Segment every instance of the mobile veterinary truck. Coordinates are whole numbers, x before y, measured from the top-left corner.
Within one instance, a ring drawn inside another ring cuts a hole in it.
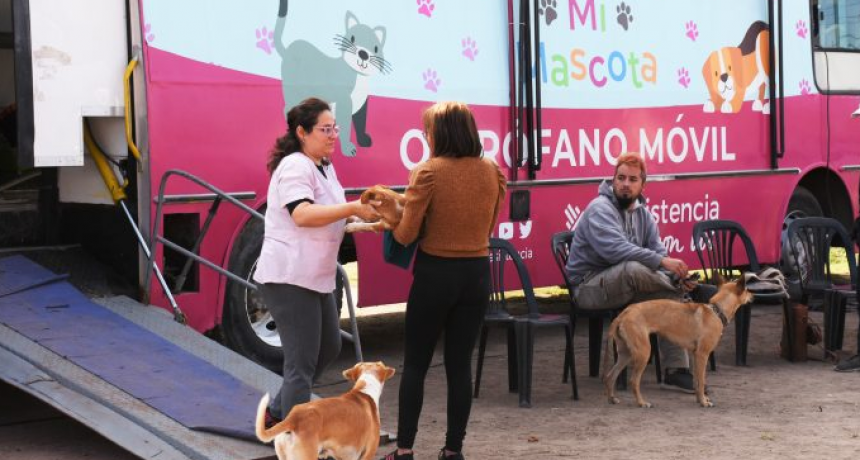
[[[437,100],[462,100],[475,111],[486,155],[496,160],[509,177],[509,198],[495,234],[517,246],[537,287],[562,283],[548,244],[552,233],[571,228],[623,151],[640,151],[648,161],[647,204],[672,255],[695,263],[690,231],[695,222],[716,218],[738,220],[749,232],[764,263],[780,260],[780,231],[787,216],[826,214],[849,226],[857,211],[860,170],[860,119],[854,119],[860,98],[860,0],[733,0],[682,2],[579,0],[489,1],[418,0],[314,1],[261,0],[241,3],[206,0],[77,1],[1,0],[0,15],[0,107],[15,104],[16,146],[3,152],[17,161],[13,179],[36,167],[55,198],[39,201],[44,210],[58,210],[64,228],[87,228],[88,247],[132,261],[130,269],[153,304],[169,305],[160,284],[147,282],[146,260],[128,233],[116,245],[92,224],[112,219],[114,229],[128,226],[111,210],[113,201],[86,152],[83,121],[91,125],[92,137],[125,172],[127,200],[144,237],[150,238],[153,228],[190,249],[204,226],[208,235],[195,252],[249,280],[261,245],[262,223],[233,207],[223,206],[210,222],[206,217],[215,198],[192,182],[171,182],[165,190],[163,217],[154,222],[160,181],[169,170],[181,170],[202,178],[256,210],[265,210],[267,152],[285,129],[285,110],[307,96],[320,96],[333,104],[341,135],[332,161],[350,196],[376,183],[404,187],[410,170],[430,156],[422,134],[421,111]],[[184,271],[185,257],[156,245],[155,258],[191,326],[203,332],[219,327],[230,346],[272,367],[277,362],[279,341],[270,316],[256,293],[196,263]],[[403,302],[409,287],[410,273],[382,262],[380,235],[361,234],[345,238],[340,260],[358,262],[360,306]]]

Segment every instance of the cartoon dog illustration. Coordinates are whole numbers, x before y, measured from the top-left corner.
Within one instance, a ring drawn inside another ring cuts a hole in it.
[[[710,114],[718,110],[723,113],[738,113],[741,108],[748,88],[758,89],[752,106],[753,110],[765,114],[770,114],[769,106],[764,104],[765,94],[768,84],[770,70],[768,66],[769,52],[769,29],[767,24],[758,20],[750,26],[741,44],[737,47],[724,47],[710,54],[703,67],[703,76],[710,94],[710,99],[704,103],[703,111]]]
[[[345,18],[345,34],[335,36],[335,43],[341,53],[340,57],[329,57],[306,40],[295,40],[286,47],[283,42],[288,6],[288,0],[281,0],[275,31],[275,47],[282,60],[282,83],[286,114],[289,109],[308,97],[317,97],[331,103],[337,124],[341,128],[339,138],[342,154],[351,157],[357,155],[356,146],[350,141],[351,129],[355,125],[357,143],[363,147],[370,147],[373,141],[366,131],[369,78],[379,73],[389,73],[392,66],[384,59],[383,50],[386,39],[386,29],[382,27],[372,28],[361,23],[353,13],[347,11]]]

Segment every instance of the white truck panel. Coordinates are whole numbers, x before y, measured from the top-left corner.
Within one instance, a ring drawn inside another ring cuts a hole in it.
[[[90,155],[84,155],[83,167],[59,168],[58,178],[59,198],[61,202],[67,203],[100,204],[109,205],[113,204],[112,198],[101,177]],[[125,157],[127,148],[124,137],[120,134],[124,133],[124,119],[119,117],[90,117],[90,125],[94,138],[105,154],[116,160],[120,160]],[[114,172],[120,182],[122,181],[118,172],[114,166]]]
[[[822,90],[843,91],[856,91],[860,90],[860,81],[857,77],[860,73],[860,52],[818,51],[814,53],[815,59],[816,82]]]
[[[84,164],[85,149],[83,143],[82,116],[113,114],[123,108],[123,74],[128,60],[125,3],[114,0],[87,0],[71,2],[62,2],[54,0],[31,0],[29,5],[32,49],[34,120],[35,129],[34,152],[34,163],[36,167],[59,166],[79,166]]]

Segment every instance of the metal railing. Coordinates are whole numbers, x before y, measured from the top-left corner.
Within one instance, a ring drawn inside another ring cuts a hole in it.
[[[201,256],[199,250],[221,203],[225,201],[232,204],[256,219],[264,220],[264,215],[251,208],[240,201],[237,196],[247,199],[255,195],[244,192],[234,194],[225,192],[193,174],[180,170],[168,170],[161,178],[158,195],[156,199],[156,212],[153,231],[150,239],[148,261],[144,285],[145,292],[149,291],[151,278],[155,265],[156,245],[161,244],[188,258],[176,279],[171,293],[181,291],[194,260],[233,281],[255,291],[259,290],[257,285]],[[191,182],[210,191],[212,195],[204,195],[213,202],[209,208],[206,219],[196,240],[189,250],[170,240],[160,233],[162,227],[163,205],[183,201],[165,198],[165,192],[168,181],[173,175]],[[344,268],[338,263],[338,274],[341,278],[346,295],[352,333],[341,330],[341,336],[354,344],[357,361],[363,361],[358,328],[349,280]]]

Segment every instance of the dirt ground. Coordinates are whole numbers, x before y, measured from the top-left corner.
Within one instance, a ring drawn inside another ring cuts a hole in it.
[[[748,367],[734,366],[734,327],[730,324],[717,352],[718,371],[710,374],[708,382],[716,408],[704,409],[697,405],[694,396],[659,389],[651,366],[645,373],[642,392],[655,406],[649,410],[635,407],[629,392],[621,392],[622,405],[607,404],[599,379],[587,377],[587,329],[578,327],[575,343],[581,400],[572,401],[570,385],[561,383],[564,343],[561,332],[540,331],[536,341],[532,409],[519,408],[517,396],[507,392],[504,335],[499,329],[491,332],[480,398],[474,402],[464,453],[470,459],[516,458],[651,459],[808,458],[855,459],[860,449],[860,373],[833,373],[831,363],[817,360],[794,364],[778,358],[782,312],[779,306],[755,306],[753,313]],[[0,392],[0,458],[7,460],[98,460],[134,458],[73,421],[46,410],[7,388]],[[359,321],[365,360],[382,360],[401,369],[403,307],[362,309]],[[434,459],[445,438],[445,377],[439,352],[426,381],[426,395],[416,447],[416,459]],[[341,358],[324,376],[316,391],[323,396],[339,394],[348,388],[339,373],[355,361],[352,347],[345,344]],[[382,428],[396,433],[398,374],[385,387],[381,405]],[[855,310],[848,313],[845,342],[846,352],[853,353],[858,322]],[[5,421],[2,415],[25,410],[32,414],[29,420]],[[566,305],[559,299],[545,308],[564,312]],[[810,357],[821,359],[821,350],[810,346]],[[392,444],[380,447],[379,457],[393,448]],[[812,318],[820,322],[820,313],[812,312]]]
[[[607,404],[599,379],[587,377],[587,329],[579,325],[575,341],[580,400],[572,401],[570,386],[561,383],[564,349],[563,334],[542,330],[536,340],[532,408],[519,408],[517,395],[507,392],[504,335],[499,329],[491,332],[480,397],[474,401],[464,452],[466,458],[568,458],[601,459],[635,458],[652,459],[806,458],[855,459],[860,451],[860,373],[835,373],[819,347],[809,347],[810,361],[794,364],[779,358],[782,306],[756,306],[753,311],[748,367],[734,366],[734,325],[730,324],[717,351],[717,372],[710,373],[708,383],[715,407],[707,410],[697,405],[694,396],[660,389],[651,365],[643,378],[643,393],[655,406],[649,410],[636,407],[629,392],[621,392],[621,405]],[[433,459],[444,442],[445,422],[445,378],[439,349],[425,385],[426,394],[416,447],[416,459]],[[382,359],[399,367],[402,363],[402,312],[362,318],[361,329],[365,360]],[[383,429],[396,431],[398,376],[394,377],[383,393],[381,412]],[[858,321],[855,311],[848,311],[845,350],[853,354]],[[321,388],[321,394],[336,394],[346,389],[345,383]],[[546,306],[551,310],[565,311],[566,305],[558,303]],[[813,312],[810,317],[821,323],[821,313]],[[380,453],[387,453],[394,445],[380,447]],[[346,348],[341,360],[348,355],[351,350]]]

